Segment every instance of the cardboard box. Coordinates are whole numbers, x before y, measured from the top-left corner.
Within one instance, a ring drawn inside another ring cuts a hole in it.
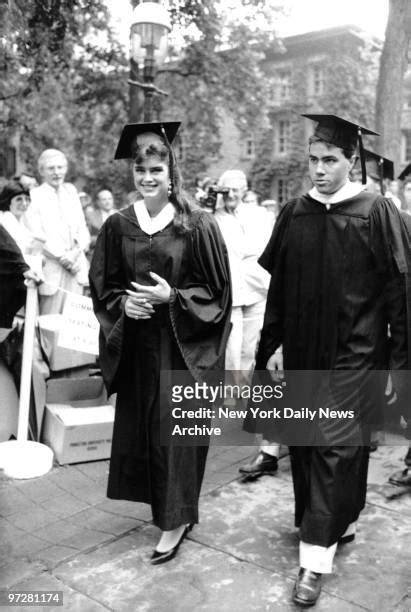
[[[64,319],[61,314],[51,314],[47,315],[42,315],[38,317],[38,322],[40,330],[40,336],[42,347],[48,358],[51,371],[56,371],[79,367],[85,365],[90,365],[96,363],[96,356],[89,353],[75,351],[57,346],[59,331],[63,323]]]
[[[114,416],[114,398],[108,400],[101,377],[89,377],[87,378],[51,379],[47,383],[45,419],[43,429],[42,441],[52,448],[59,463],[63,464],[105,459],[110,456]]]

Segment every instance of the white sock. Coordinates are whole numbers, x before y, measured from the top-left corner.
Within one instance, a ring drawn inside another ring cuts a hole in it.
[[[280,444],[276,443],[272,443],[268,441],[264,440],[263,440],[259,450],[273,457],[279,458],[280,452]]]
[[[337,546],[337,542],[329,547],[325,547],[306,543],[307,542],[300,541],[299,553],[300,555],[300,566],[308,570],[319,573],[332,573],[333,560]]]

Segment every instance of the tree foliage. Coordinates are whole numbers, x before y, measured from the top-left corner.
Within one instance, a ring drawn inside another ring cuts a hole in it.
[[[129,116],[128,93],[126,84],[129,65],[125,52],[116,41],[108,25],[109,17],[104,0],[11,0],[12,7],[2,25],[7,33],[0,98],[3,102],[2,121],[8,134],[19,134],[21,160],[33,171],[39,153],[44,147],[55,146],[65,151],[71,163],[71,175],[91,189],[104,184],[121,193],[131,188],[126,164],[111,161],[119,131]],[[242,0],[233,4],[242,9],[241,19],[233,19],[232,3],[215,0],[176,0],[170,2],[173,29],[179,32],[179,47],[166,68],[157,75],[156,84],[169,92],[168,98],[155,100],[158,117],[183,119],[183,134],[186,153],[184,167],[186,179],[193,184],[196,173],[205,169],[210,159],[218,155],[220,144],[219,126],[221,109],[232,110],[240,128],[246,129],[262,115],[265,98],[265,84],[260,68],[265,46],[272,45],[274,38],[273,19],[282,3],[278,1]]]
[[[169,91],[169,97],[162,105],[163,116],[180,117],[184,120],[183,135],[187,153],[184,166],[186,182],[193,184],[197,174],[205,170],[219,154],[221,117],[222,112],[232,114],[241,132],[248,132],[264,118],[267,96],[267,85],[262,68],[265,50],[275,44],[275,17],[282,9],[282,3],[277,1],[242,0],[238,2],[217,2],[213,0],[185,0],[172,9],[173,21],[183,31],[184,45],[175,61],[160,71],[159,80],[163,88]]]
[[[3,52],[0,98],[3,102],[1,118],[4,130],[10,139],[18,135],[20,159],[24,165],[35,172],[38,154],[46,147],[55,147],[65,151],[70,162],[70,177],[92,189],[107,179],[116,189],[125,179],[111,171],[112,140],[118,136],[119,123],[126,120],[126,92],[117,75],[125,70],[126,62],[123,51],[115,40],[108,26],[109,15],[103,0],[14,0],[3,24],[8,34]]]

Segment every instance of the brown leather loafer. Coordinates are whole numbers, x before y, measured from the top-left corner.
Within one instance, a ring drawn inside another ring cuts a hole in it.
[[[278,469],[278,459],[260,450],[259,453],[247,464],[239,468],[239,472],[244,476],[251,478],[256,478],[262,475],[267,474],[273,475]]]
[[[309,607],[315,605],[320,594],[321,590],[321,573],[311,571],[301,567],[293,590],[293,602],[302,607]]]

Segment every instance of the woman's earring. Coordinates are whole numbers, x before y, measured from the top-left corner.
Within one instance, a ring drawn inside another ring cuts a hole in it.
[[[170,179],[168,186],[168,190],[167,191],[169,197],[172,193],[172,183]]]

